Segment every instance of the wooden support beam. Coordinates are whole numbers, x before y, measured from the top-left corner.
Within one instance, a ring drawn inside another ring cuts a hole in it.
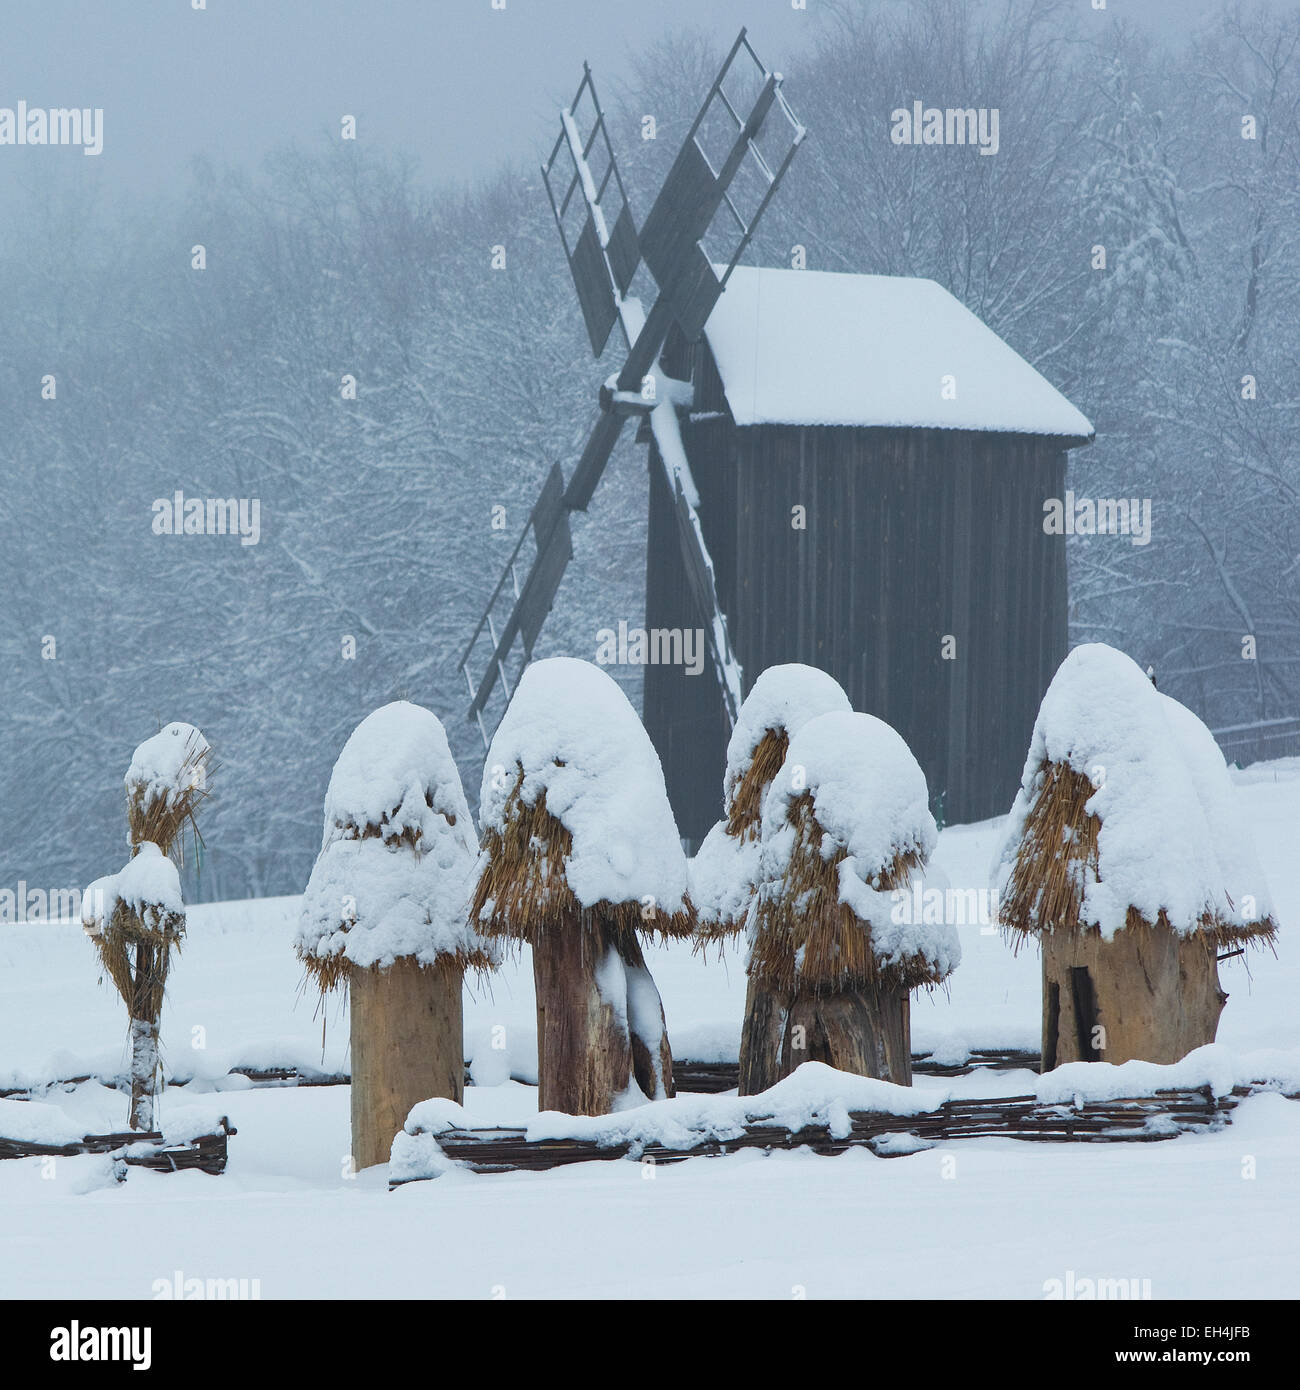
[[[352,969],[349,976],[352,1065],[351,1116],[352,1154],[357,1170],[388,1161],[393,1141],[415,1104],[437,1096],[460,1102],[464,1096],[462,971],[448,966],[426,967],[407,957],[384,970]]]

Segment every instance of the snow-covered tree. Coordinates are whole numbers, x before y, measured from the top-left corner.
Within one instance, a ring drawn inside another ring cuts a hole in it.
[[[67,161],[37,161],[0,204],[0,399],[4,399],[0,651],[8,679],[0,724],[0,836],[28,881],[81,882],[97,873],[113,840],[94,846],[59,797],[30,799],[25,788],[130,754],[138,710],[178,704],[227,749],[224,799],[209,815],[202,887],[184,872],[186,897],[291,891],[303,883],[318,847],[312,805],[328,775],[305,797],[293,773],[304,737],[340,746],[365,712],[402,697],[448,712],[448,739],[467,786],[477,786],[482,750],[455,664],[549,468],[571,468],[592,421],[594,386],[616,355],[595,369],[536,170],[486,169],[471,189],[422,185],[395,153],[336,142],[274,155],[257,174],[198,165],[190,184],[125,213],[96,197]],[[905,0],[886,6],[843,5],[788,69],[786,91],[810,133],[746,258],[783,266],[801,244],[811,268],[933,277],[986,321],[1097,423],[1097,443],[1072,455],[1069,485],[1082,497],[1153,499],[1151,543],[1071,537],[1071,640],[1120,643],[1156,666],[1163,686],[1216,726],[1300,711],[1300,469],[1294,445],[1300,327],[1297,16],[1275,8],[1227,9],[1198,36],[1153,41],[1086,6],[1021,0],[992,5]],[[537,654],[594,654],[597,631],[642,611],[647,506],[644,455],[627,432],[586,517],[574,517],[575,554]],[[717,67],[713,45],[673,33],[640,45],[632,80],[600,89],[640,225]],[[930,106],[1000,110],[999,152],[894,145],[890,112],[917,99]],[[260,541],[153,535],[151,505],[180,489],[189,497],[260,499]],[[108,827],[118,807],[110,787],[87,793],[85,822]],[[635,705],[638,670],[615,674]],[[206,245],[206,269],[192,268],[194,242]]]

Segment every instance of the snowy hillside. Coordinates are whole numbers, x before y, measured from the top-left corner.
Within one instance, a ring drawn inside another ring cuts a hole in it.
[[[0,1225],[25,1256],[4,1263],[0,1295],[145,1297],[177,1268],[192,1276],[258,1278],[262,1297],[459,1296],[643,1296],[863,1296],[1043,1298],[1045,1281],[1074,1276],[1150,1278],[1154,1297],[1300,1294],[1292,1237],[1300,1216],[1300,1105],[1269,1094],[1244,1101],[1225,1131],[1158,1144],[1086,1146],[976,1139],[885,1162],[860,1151],[829,1159],[805,1153],[702,1158],[647,1173],[638,1163],[591,1164],[546,1174],[453,1175],[388,1192],[382,1167],[348,1179],[348,1087],[259,1088],[226,1073],[236,1066],[347,1070],[347,1015],[333,1003],[322,1023],[292,950],[297,898],[196,906],[162,1021],[166,1068],[175,1081],[159,1103],[164,1124],[196,1109],[229,1116],[237,1128],[225,1176],[134,1172],[118,1187],[104,1158],[59,1159],[50,1180],[38,1159],[0,1162]],[[127,1057],[120,1001],[97,980],[93,951],[76,923],[0,926],[0,1089],[122,1072]],[[1229,1059],[1270,1050],[1274,1067],[1300,1074],[1300,960],[1289,927],[1300,920],[1300,759],[1236,773],[1282,925],[1278,954],[1225,961],[1220,974],[1230,996],[1218,1038]],[[947,990],[913,1002],[913,1047],[959,1061],[973,1047],[1038,1047],[1038,960],[974,925],[960,928],[963,959]],[[535,1027],[527,951],[466,1002],[467,1109],[480,1123],[521,1122],[535,1111]],[[705,962],[678,943],[646,950],[663,998],[676,1057],[735,1059],[744,997],[743,961],[735,947]],[[94,1081],[0,1104],[0,1127],[101,1132],[122,1126],[126,1097]],[[999,822],[944,830],[935,859],[954,887],[985,886]],[[983,1072],[952,1079],[918,1077],[915,1085],[963,1095],[1025,1095],[1035,1088],[1029,1072]],[[1220,1214],[1216,1260],[1188,1257],[1204,1238],[1186,1212],[1211,1206]]]

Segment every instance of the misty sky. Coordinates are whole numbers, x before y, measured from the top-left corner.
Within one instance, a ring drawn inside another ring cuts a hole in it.
[[[630,53],[663,30],[692,25],[708,32],[720,56],[743,23],[764,60],[786,71],[794,91],[798,49],[825,28],[832,0],[807,0],[807,11],[793,10],[790,0],[506,0],[506,11],[493,11],[490,0],[206,0],[207,10],[195,12],[189,0],[42,0],[38,5],[5,0],[0,55],[0,105],[103,107],[105,152],[95,160],[74,151],[0,147],[0,187],[30,159],[76,160],[85,176],[126,194],[153,192],[185,177],[193,156],[246,165],[292,140],[309,146],[338,133],[342,113],[356,115],[362,141],[412,156],[427,177],[467,178],[504,160],[535,161],[550,141],[557,104],[571,96],[587,57],[607,87],[624,73]],[[1224,0],[1110,0],[1098,23],[1125,16],[1166,31],[1187,27]],[[838,0],[875,6],[892,0]]]

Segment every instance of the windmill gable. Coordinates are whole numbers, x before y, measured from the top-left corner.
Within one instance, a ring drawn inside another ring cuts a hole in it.
[[[1037,435],[1084,443],[1093,437],[1093,425],[1039,373],[942,286],[928,279],[745,267],[736,267],[704,330],[733,419],[738,426],[779,424],[942,429]]]

